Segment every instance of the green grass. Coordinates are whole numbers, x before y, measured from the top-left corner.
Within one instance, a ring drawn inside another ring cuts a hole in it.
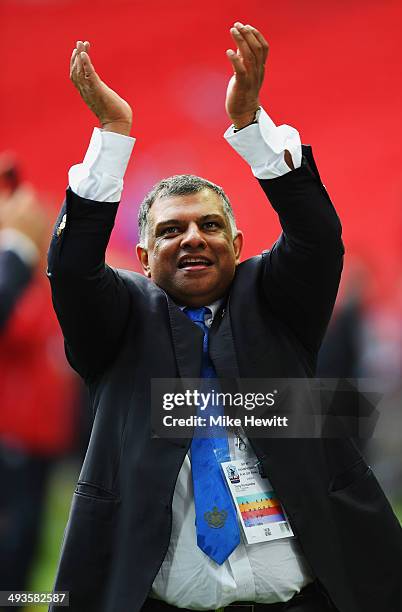
[[[42,527],[41,539],[37,558],[32,573],[29,590],[36,591],[52,591],[65,525],[68,518],[68,514],[72,496],[79,471],[79,466],[72,463],[61,463],[53,472],[50,482],[44,520]],[[47,605],[37,606],[26,608],[26,612],[38,612],[48,609]]]
[[[397,503],[394,503],[393,506],[395,512],[402,526],[402,500]]]

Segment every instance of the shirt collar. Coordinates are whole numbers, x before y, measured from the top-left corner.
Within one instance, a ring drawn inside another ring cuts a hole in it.
[[[210,309],[212,314],[210,318],[212,322],[217,312],[222,304],[224,300],[224,298],[220,298],[211,304],[206,305],[206,307]],[[179,308],[182,310],[187,306],[180,305],[179,304]]]

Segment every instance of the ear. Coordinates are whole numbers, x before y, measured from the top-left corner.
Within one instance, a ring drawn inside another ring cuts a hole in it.
[[[243,241],[244,237],[242,231],[237,231],[237,235],[236,236],[233,240],[233,246],[235,254],[236,261],[236,265],[240,264],[240,257],[243,245]]]
[[[148,253],[147,249],[143,247],[139,244],[137,244],[136,249],[137,257],[143,269],[145,275],[149,278],[151,278],[151,272],[148,259]]]

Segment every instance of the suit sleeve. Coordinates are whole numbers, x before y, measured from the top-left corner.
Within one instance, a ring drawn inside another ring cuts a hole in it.
[[[32,276],[32,268],[25,263],[17,254],[10,250],[0,251],[0,332],[3,330],[7,323],[19,298],[28,284]]]
[[[48,275],[51,284],[53,304],[64,335],[67,356],[72,367],[85,379],[91,379],[101,373],[116,356],[128,322],[130,307],[130,296],[127,288],[117,271],[105,264],[105,253],[119,204],[107,202],[96,202],[79,197],[68,188],[65,202],[57,220],[48,255]]]
[[[263,287],[266,299],[272,312],[288,326],[308,351],[315,353],[319,348],[332,312],[338,289],[342,267],[344,249],[341,238],[341,224],[329,197],[321,181],[310,147],[303,146],[303,157],[301,167],[280,177],[270,180],[258,180],[278,215],[282,228],[282,234],[269,252],[264,252]]]

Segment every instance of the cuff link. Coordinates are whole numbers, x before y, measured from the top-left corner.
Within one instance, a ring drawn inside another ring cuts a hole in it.
[[[64,214],[60,223],[57,228],[56,233],[57,237],[60,237],[61,234],[65,228],[66,224],[66,214]]]

